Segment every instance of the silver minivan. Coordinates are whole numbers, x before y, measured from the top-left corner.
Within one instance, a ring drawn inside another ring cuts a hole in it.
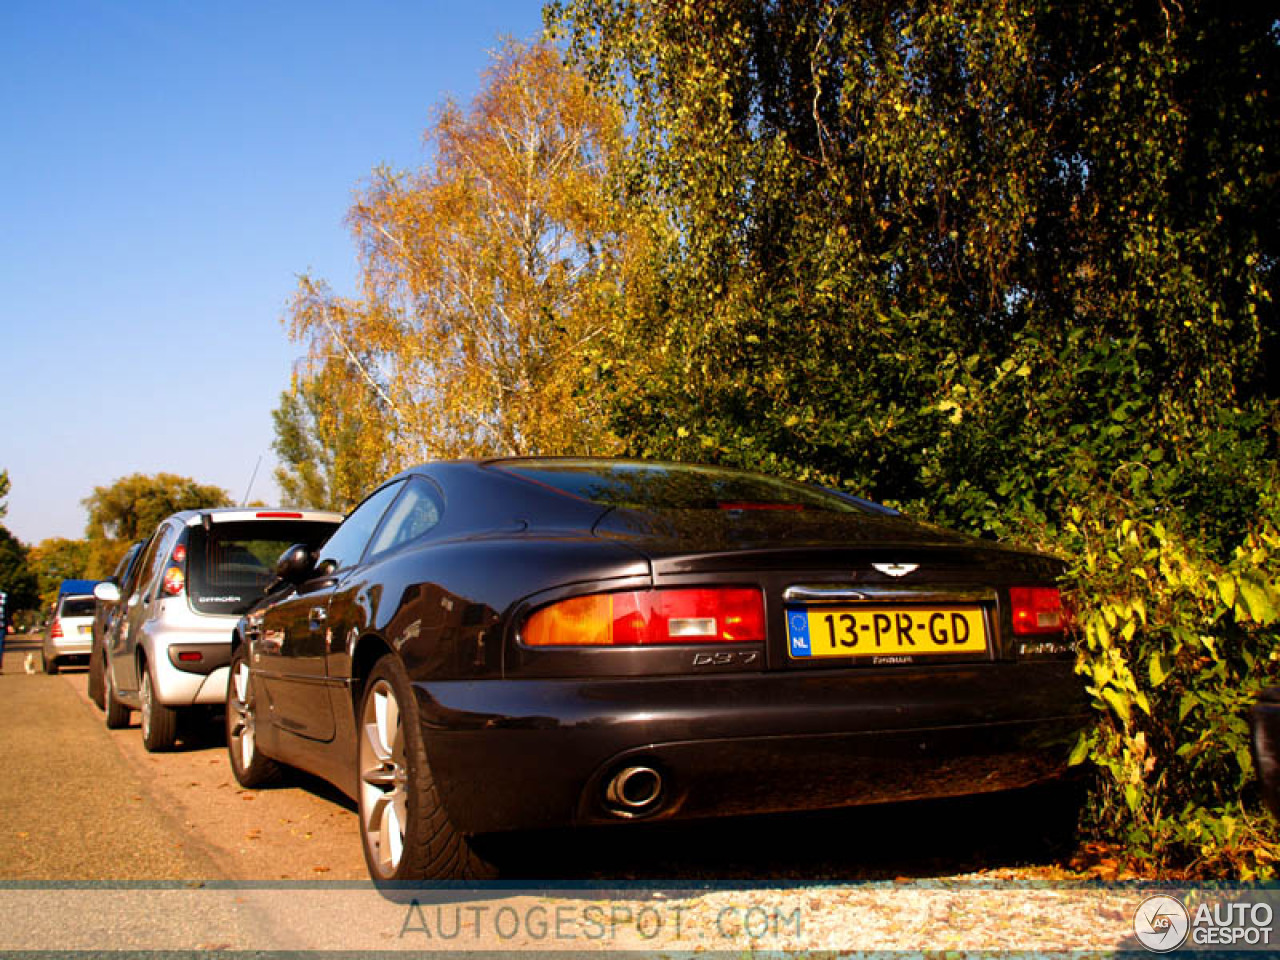
[[[103,602],[126,604],[104,639],[103,690],[107,727],[118,728],[128,725],[132,709],[140,711],[143,740],[148,751],[170,750],[178,739],[180,715],[209,712],[225,703],[232,631],[239,618],[262,596],[273,579],[276,560],[288,548],[299,543],[313,550],[321,546],[343,519],[341,514],[326,511],[229,508],[181,511],[163,520],[143,550],[127,598],[113,582],[95,586],[93,595]]]

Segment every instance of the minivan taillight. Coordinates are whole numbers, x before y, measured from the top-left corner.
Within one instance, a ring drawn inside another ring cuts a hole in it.
[[[163,589],[166,595],[171,596],[177,596],[182,593],[185,585],[185,577],[182,570],[176,566],[170,566],[165,572],[163,580]]]
[[[1019,636],[1057,634],[1064,632],[1069,624],[1069,616],[1063,603],[1060,590],[1055,587],[1011,587],[1009,591],[1014,634]]]
[[[51,625],[50,633],[51,639],[56,639],[64,637],[63,629],[59,619],[55,617]]]
[[[522,640],[528,646],[616,646],[763,642],[765,635],[764,606],[761,591],[755,588],[680,588],[596,594],[559,601],[533,613],[523,626]]]

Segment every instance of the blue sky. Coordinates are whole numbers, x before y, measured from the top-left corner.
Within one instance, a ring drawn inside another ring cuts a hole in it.
[[[0,464],[13,482],[4,524],[24,542],[83,535],[86,517],[80,502],[93,488],[134,472],[172,472],[225,487],[239,501],[261,456],[251,497],[274,500],[271,414],[301,349],[289,340],[280,320],[298,274],[308,272],[328,280],[338,292],[355,292],[357,261],[343,220],[354,190],[380,163],[406,170],[426,161],[422,135],[434,108],[447,96],[469,100],[501,35],[532,38],[541,26],[540,4],[531,0],[304,2],[200,2],[120,0],[3,0],[0,4]]]

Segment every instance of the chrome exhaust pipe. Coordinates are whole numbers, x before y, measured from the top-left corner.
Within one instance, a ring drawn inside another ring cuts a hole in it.
[[[604,798],[615,813],[622,816],[638,816],[648,812],[657,806],[661,799],[663,787],[663,778],[657,770],[648,766],[629,766],[617,773],[608,783]]]

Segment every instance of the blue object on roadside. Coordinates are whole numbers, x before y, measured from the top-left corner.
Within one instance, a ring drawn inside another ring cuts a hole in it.
[[[94,586],[101,581],[97,580],[79,579],[64,579],[60,585],[58,594],[59,598],[66,595],[92,595]]]

